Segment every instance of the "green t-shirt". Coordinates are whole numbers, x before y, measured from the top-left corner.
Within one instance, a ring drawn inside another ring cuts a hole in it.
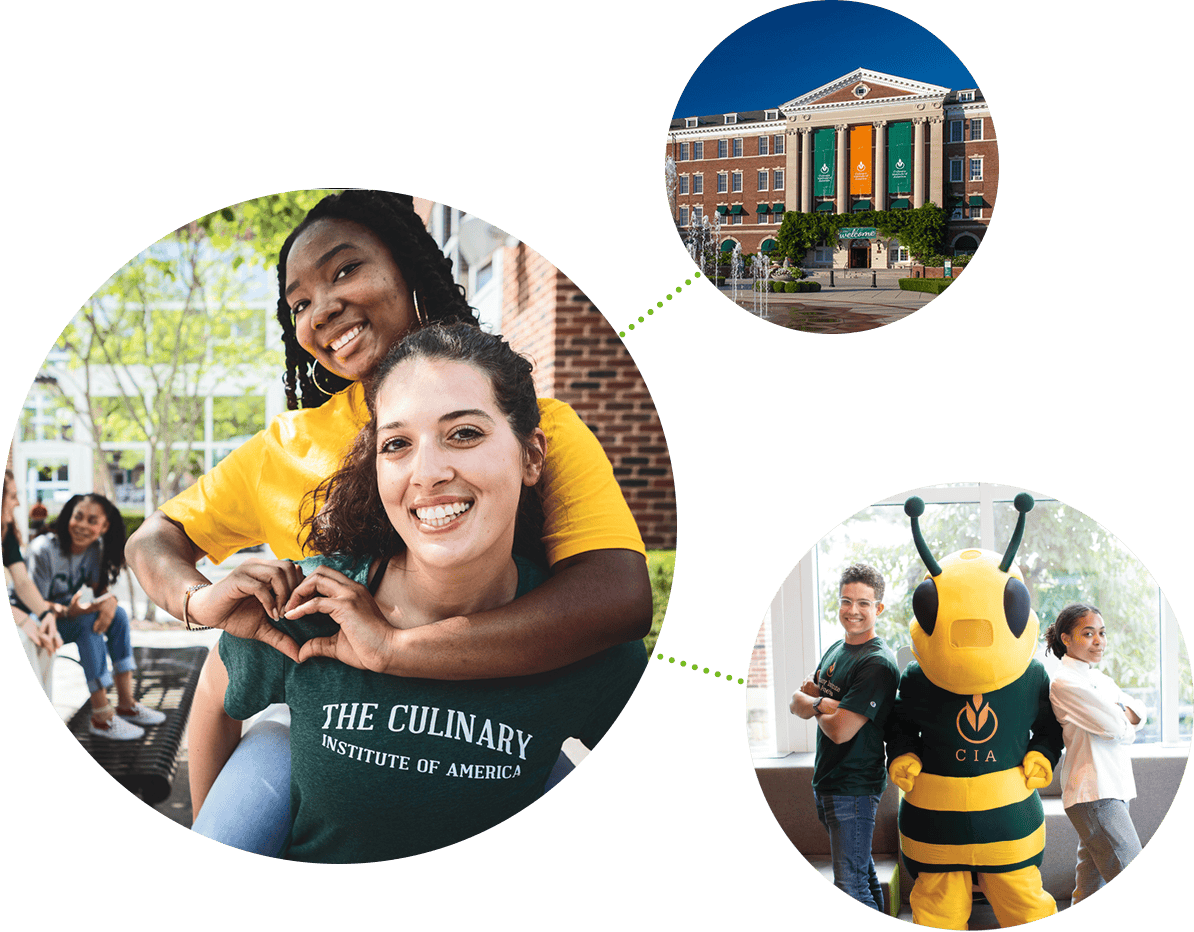
[[[886,785],[883,736],[885,724],[894,702],[899,675],[894,656],[881,639],[876,637],[862,644],[851,645],[839,640],[822,657],[814,676],[822,696],[839,701],[839,707],[863,715],[867,720],[853,739],[836,745],[818,727],[813,786],[817,794],[856,796],[882,793]]]
[[[629,698],[647,663],[642,642],[625,643],[557,671],[534,676],[471,681],[444,681],[399,677],[359,670],[324,657],[297,664],[260,642],[222,635],[219,652],[230,674],[224,709],[235,719],[245,719],[275,701],[291,707],[291,832],[282,855],[288,859],[325,863],[356,863],[405,857],[449,845],[495,826],[540,797],[563,740],[574,736],[590,748],[604,735]],[[277,624],[299,643],[337,630],[334,622],[321,615]],[[305,573],[322,562],[365,585],[370,561],[332,556],[302,561]],[[518,558],[520,596],[547,578],[539,568]]]

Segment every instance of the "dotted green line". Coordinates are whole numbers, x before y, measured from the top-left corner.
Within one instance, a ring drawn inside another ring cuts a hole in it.
[[[709,667],[701,667],[696,664],[692,664],[690,668],[694,671],[701,672],[708,674],[711,672]],[[726,682],[734,683],[734,679],[732,674],[724,674]],[[685,667],[689,666],[687,661],[680,660],[679,667]],[[714,671],[715,678],[721,678],[723,675],[721,671]],[[670,663],[675,663],[677,658],[668,656],[667,661]],[[656,659],[659,660],[664,660],[664,654],[658,653]],[[744,679],[738,677],[737,684],[744,684]]]
[[[653,316],[655,312],[655,308],[651,308],[644,313],[648,316]],[[674,289],[676,294],[682,293],[684,286],[678,286]],[[645,317],[639,316],[636,321],[639,325],[645,321]],[[630,323],[627,329],[632,331],[637,327],[635,323]],[[627,334],[626,329],[619,332],[619,337],[625,338]],[[660,301],[656,303],[656,308],[664,308],[664,302]],[[670,293],[664,296],[667,301],[671,301],[674,297]],[[684,285],[688,286],[692,285],[692,278],[685,280]],[[700,278],[701,274],[699,271],[694,273],[694,278]]]

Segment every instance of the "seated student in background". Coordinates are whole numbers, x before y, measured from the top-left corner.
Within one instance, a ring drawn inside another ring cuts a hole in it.
[[[1094,667],[1103,659],[1107,638],[1103,617],[1094,606],[1079,603],[1066,606],[1045,633],[1046,645],[1062,662],[1052,676],[1049,694],[1056,718],[1063,728],[1065,751],[1061,772],[1064,808],[1079,836],[1073,904],[1083,900],[1120,873],[1142,849],[1127,806],[1136,793],[1131,759],[1128,749],[1147,714],[1144,704],[1121,690],[1112,679]]]
[[[886,783],[883,729],[894,704],[900,674],[893,654],[874,631],[878,617],[883,611],[884,578],[874,567],[856,563],[845,570],[840,579],[839,620],[845,632],[844,639],[831,646],[791,701],[790,711],[803,719],[815,719],[818,725],[813,786],[818,817],[829,833],[835,886],[866,905],[883,912],[884,900],[871,851],[876,812]]]
[[[159,724],[166,716],[135,701],[131,673],[135,669],[128,616],[110,589],[124,565],[125,530],[122,517],[114,505],[101,494],[74,495],[64,506],[50,532],[35,539],[28,549],[30,579],[45,600],[66,605],[56,626],[65,643],[76,643],[91,696],[90,734],[114,740],[134,740],[144,735],[144,727]],[[115,684],[119,702],[112,708],[106,691]],[[113,671],[107,667],[110,655]]]
[[[11,609],[23,647],[46,694],[50,697],[52,682],[51,672],[53,656],[63,643],[57,629],[56,613],[66,611],[61,607],[47,602],[29,577],[21,549],[21,538],[15,522],[15,511],[19,504],[14,473],[6,468],[3,487],[3,505],[2,522],[4,567],[11,579],[9,594]]]

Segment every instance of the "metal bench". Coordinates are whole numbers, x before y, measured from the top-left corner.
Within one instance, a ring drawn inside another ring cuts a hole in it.
[[[182,648],[133,648],[137,667],[133,681],[134,694],[139,701],[166,714],[166,720],[159,725],[147,728],[144,736],[134,741],[114,741],[89,734],[90,703],[85,703],[67,723],[70,731],[89,754],[122,785],[152,806],[169,798],[178,762],[178,755],[200,672],[208,651],[206,647],[195,646]]]

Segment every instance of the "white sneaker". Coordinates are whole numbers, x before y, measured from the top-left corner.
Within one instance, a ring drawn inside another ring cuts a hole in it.
[[[135,702],[132,713],[117,712],[118,716],[126,721],[138,726],[151,726],[159,724],[166,720],[166,715],[160,711],[148,708],[139,702]]]
[[[97,725],[93,717],[89,722],[89,733],[96,736],[121,741],[135,740],[144,736],[144,729],[125,720],[118,715],[113,715],[104,725]]]

